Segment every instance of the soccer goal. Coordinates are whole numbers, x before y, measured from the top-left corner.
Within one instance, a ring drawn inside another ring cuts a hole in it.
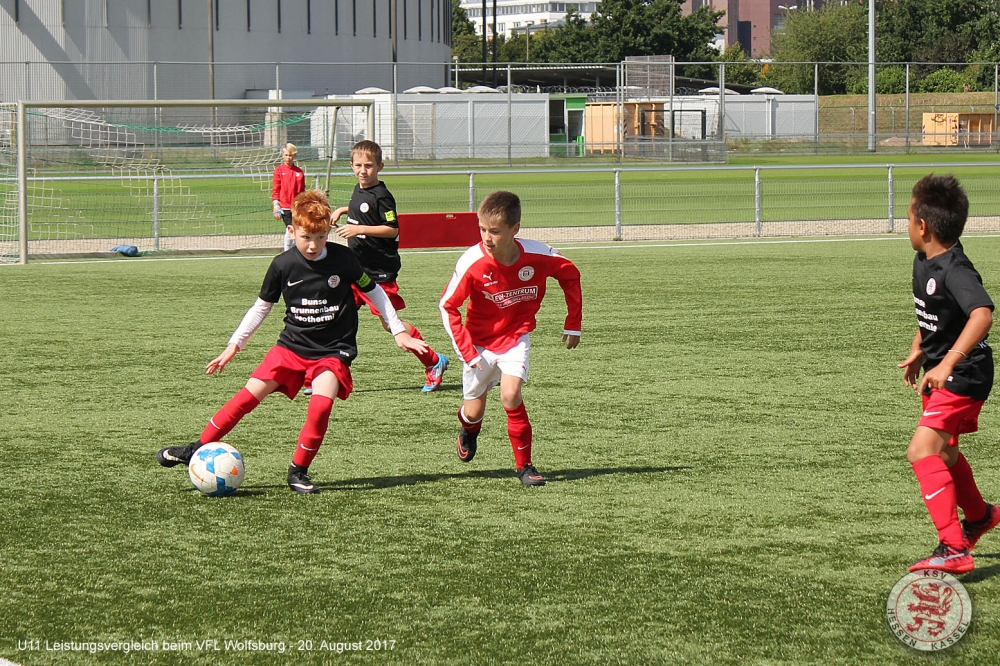
[[[133,245],[143,252],[170,252],[213,249],[280,248],[284,228],[273,218],[271,203],[272,174],[286,142],[298,147],[297,163],[305,170],[307,187],[327,190],[334,206],[347,203],[353,184],[346,166],[354,142],[374,136],[374,102],[362,99],[274,99],[268,100],[88,101],[24,101],[0,107],[0,262],[27,262],[29,257],[105,253],[120,245]]]

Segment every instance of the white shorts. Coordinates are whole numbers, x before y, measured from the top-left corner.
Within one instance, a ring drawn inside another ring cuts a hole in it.
[[[481,397],[500,382],[502,374],[519,377],[523,383],[527,381],[529,365],[530,340],[528,334],[523,334],[515,346],[502,354],[497,354],[476,345],[476,349],[480,356],[482,369],[474,369],[467,364],[463,364],[463,398],[469,400]]]

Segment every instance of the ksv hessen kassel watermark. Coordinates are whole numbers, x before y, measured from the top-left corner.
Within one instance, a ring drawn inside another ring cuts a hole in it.
[[[942,571],[930,569],[923,569],[908,574],[899,580],[893,588],[887,600],[886,613],[889,627],[895,637],[905,645],[921,651],[938,651],[956,644],[969,630],[972,619],[972,605],[970,596],[960,581],[952,575]]]

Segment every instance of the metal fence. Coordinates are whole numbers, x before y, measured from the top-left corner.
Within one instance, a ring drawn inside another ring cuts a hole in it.
[[[870,235],[904,233],[912,184],[931,171],[956,173],[971,199],[968,232],[1000,232],[1000,164],[960,164],[854,165],[779,167],[676,167],[446,171],[386,171],[381,175],[394,194],[401,213],[475,210],[487,194],[498,189],[512,190],[521,197],[523,212],[521,236],[554,243],[784,237],[828,235]],[[158,218],[156,197],[137,198],[118,187],[102,190],[110,179],[64,177],[94,198],[100,209],[130,210],[132,217],[117,224],[113,237],[99,231],[103,228],[69,220],[46,219],[43,208],[38,208],[29,227],[28,254],[31,258],[105,252],[119,244],[134,244],[142,251],[172,252],[256,248],[278,251],[282,237],[271,220],[266,193],[257,195],[264,205],[232,211],[221,207],[191,224],[174,219],[170,228],[153,223]],[[332,204],[346,203],[352,184],[351,174],[339,168],[330,187]],[[17,239],[0,235],[0,259],[17,260]],[[230,190],[251,176],[216,176]]]
[[[590,147],[577,145],[552,106],[548,128],[552,145],[541,157],[517,158],[517,151],[492,150],[489,157],[477,157],[477,164],[531,165],[561,159],[610,164],[707,160],[723,162],[727,154],[871,152],[868,145],[883,153],[997,151],[1000,117],[1000,65],[996,63],[878,63],[874,137],[868,132],[867,65],[863,63],[682,63],[628,60],[622,63],[561,65],[514,63],[351,63],[252,62],[234,63],[163,62],[0,62],[0,101],[52,99],[79,100],[110,99],[209,99],[209,80],[215,81],[215,96],[220,99],[254,99],[280,93],[284,98],[351,94],[374,87],[390,94],[388,117],[404,119],[413,116],[413,106],[401,108],[400,96],[410,89],[399,82],[423,81],[432,88],[467,88],[484,82],[507,93],[547,93],[552,97],[583,94],[587,105],[617,103],[620,128],[612,141],[585,138]],[[781,119],[762,125],[745,122],[746,111],[737,111],[737,102],[752,95],[727,95],[726,89],[743,94],[759,88],[776,88],[786,94],[812,96],[813,112],[801,110],[793,121]],[[702,100],[701,108],[709,120],[699,139],[705,146],[661,149],[663,144],[686,138],[672,123],[685,112],[679,98]],[[405,131],[376,137],[393,157],[392,163],[428,164],[441,157],[411,158],[402,142]],[[649,133],[638,119],[633,124],[628,113],[649,113]],[[477,154],[471,143],[462,154]],[[928,129],[928,115],[939,119]]]

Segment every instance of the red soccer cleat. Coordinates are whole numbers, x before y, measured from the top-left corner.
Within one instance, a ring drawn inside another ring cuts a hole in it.
[[[943,543],[940,543],[930,557],[921,560],[910,565],[909,571],[917,571],[923,569],[931,569],[944,571],[953,574],[962,574],[974,570],[974,560],[967,549],[955,549]]]
[[[441,385],[443,376],[449,365],[449,360],[444,354],[438,353],[438,360],[436,364],[425,367],[426,384],[421,388],[422,392],[432,392],[438,390]]]

